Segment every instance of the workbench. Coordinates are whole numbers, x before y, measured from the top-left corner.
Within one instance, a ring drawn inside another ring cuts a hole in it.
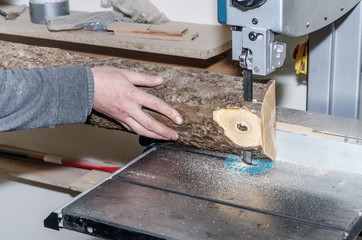
[[[76,31],[68,31],[50,32],[45,25],[31,23],[28,9],[24,13],[14,20],[6,20],[0,17],[0,29],[1,39],[5,40],[9,37],[13,40],[24,41],[26,38],[28,43],[46,46],[59,46],[80,51],[88,50],[94,53],[99,46],[98,51],[105,51],[100,54],[106,55],[109,53],[116,56],[125,55],[137,55],[140,53],[143,55],[149,54],[158,56],[163,55],[170,57],[173,56],[179,59],[186,59],[203,60],[199,63],[215,57],[225,52],[231,48],[231,30],[227,27],[201,24],[181,23],[192,32],[199,32],[199,37],[193,41],[185,42],[158,40],[126,37],[114,36],[113,32],[80,30]],[[15,11],[16,6],[0,5],[0,8],[6,11]],[[80,12],[71,12],[71,14],[76,14]]]

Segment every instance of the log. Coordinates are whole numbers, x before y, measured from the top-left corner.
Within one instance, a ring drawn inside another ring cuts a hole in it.
[[[155,112],[145,109],[154,118],[177,131],[180,137],[178,142],[204,149],[213,150],[239,155],[244,150],[253,151],[257,156],[274,160],[276,156],[275,149],[275,84],[273,80],[265,83],[254,83],[254,102],[243,102],[243,79],[239,77],[169,66],[152,64],[145,64],[114,58],[101,58],[87,57],[52,48],[37,47],[14,43],[0,41],[1,46],[0,51],[3,60],[0,64],[0,69],[27,69],[37,67],[81,65],[91,66],[112,66],[164,77],[164,84],[155,88],[141,88],[145,91],[162,99],[179,111],[184,118],[184,124],[178,126],[167,118]],[[111,129],[126,130],[115,121],[94,111],[89,118],[88,125]]]

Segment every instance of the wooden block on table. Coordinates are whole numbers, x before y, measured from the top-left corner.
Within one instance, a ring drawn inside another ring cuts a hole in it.
[[[107,26],[107,29],[114,32],[115,35],[125,37],[143,38],[150,39],[166,40],[177,41],[191,41],[198,37],[198,32],[190,32],[187,27],[184,26],[179,23],[174,22],[170,22],[158,25],[146,24],[132,23],[116,22],[118,23],[113,23]]]
[[[166,35],[150,34],[137,33],[127,32],[121,32],[115,31],[114,33],[116,36],[127,37],[143,38],[148,39],[167,40],[172,41],[179,41],[188,42],[193,40],[198,37],[198,33],[183,35],[185,36],[170,36]]]
[[[162,24],[157,25],[149,24],[132,23],[122,22],[117,22],[107,25],[107,29],[111,31],[124,32],[140,33],[147,34],[154,34],[172,36],[183,36],[188,30],[188,28],[184,26],[174,22],[169,22]]]

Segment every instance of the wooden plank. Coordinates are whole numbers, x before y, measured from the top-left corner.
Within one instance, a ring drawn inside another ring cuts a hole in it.
[[[133,33],[150,34],[163,35],[172,36],[176,36],[180,37],[184,35],[188,30],[188,28],[181,24],[178,24],[174,22],[169,22],[162,24],[159,25],[149,24],[131,23],[125,22],[114,22],[116,23],[112,23],[107,26],[107,30],[118,32],[126,32]]]
[[[63,165],[74,167],[89,169],[104,171],[111,172],[117,171],[123,165],[119,164],[105,162],[98,160],[93,160],[79,159],[67,158],[63,156],[51,154],[43,152],[29,150],[25,149],[6,146],[0,144],[0,154],[4,154],[12,156],[22,157],[31,159],[41,161]]]
[[[50,185],[81,192],[87,189],[97,182],[107,177],[110,173],[94,170],[88,170],[77,168],[62,166],[54,164],[41,162],[23,158],[0,155],[0,173],[6,174],[23,179]]]
[[[138,38],[151,39],[158,40],[173,41],[188,42],[192,41],[198,37],[199,37],[199,33],[194,33],[186,34],[179,36],[168,35],[160,34],[139,33],[129,32],[118,31],[114,31],[115,36],[126,37]]]
[[[362,144],[362,135],[361,120],[328,115],[291,109],[283,108],[277,108],[277,130],[315,137],[319,138],[328,139],[336,141],[346,142],[356,144]]]
[[[110,173],[103,172],[95,170],[93,170],[79,178],[75,181],[70,184],[70,189],[76,191],[82,192],[88,189],[99,182],[104,179],[110,175]]]
[[[175,41],[191,41],[199,36],[199,32],[190,32],[187,27],[186,28],[187,23],[183,23],[169,22],[162,24],[158,25],[148,24],[130,23],[122,22],[118,22],[107,25],[107,29],[113,31],[116,36],[130,37],[141,38],[162,40]]]

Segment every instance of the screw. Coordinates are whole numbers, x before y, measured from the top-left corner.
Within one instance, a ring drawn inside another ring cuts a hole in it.
[[[325,22],[328,18],[326,15],[324,18]]]
[[[236,31],[241,31],[242,29],[242,27],[237,26],[233,26],[232,25],[231,30]]]
[[[253,18],[252,21],[253,24],[256,25],[258,24],[258,19],[257,18]]]
[[[344,9],[343,5],[342,7],[341,5],[340,10],[343,11]]]
[[[257,38],[257,34],[254,32],[250,32],[248,36],[250,37],[248,38],[252,41],[255,41]]]
[[[310,23],[308,21],[306,24],[307,29],[310,25]]]

